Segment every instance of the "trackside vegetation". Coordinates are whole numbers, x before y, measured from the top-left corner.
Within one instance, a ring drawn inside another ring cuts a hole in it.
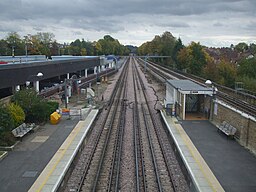
[[[235,82],[242,82],[244,86],[244,90],[248,90],[256,94],[256,44],[252,44],[248,45],[242,42],[236,45],[231,45],[230,47],[220,48],[210,48],[202,45],[198,42],[191,42],[188,46],[184,46],[180,38],[176,38],[169,32],[164,32],[161,36],[157,35],[153,40],[142,44],[138,49],[138,55],[161,56],[171,56],[168,58],[156,58],[151,60],[178,70],[199,76],[213,81],[222,85],[235,88]]]

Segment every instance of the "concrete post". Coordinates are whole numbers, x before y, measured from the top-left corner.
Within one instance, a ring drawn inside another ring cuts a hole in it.
[[[186,106],[186,94],[184,94],[183,107],[183,111],[182,120],[185,120],[186,109],[185,104]]]
[[[35,81],[34,87],[35,87],[36,92],[39,92],[39,81]]]
[[[67,79],[71,78],[70,77],[70,74],[68,72],[67,74]]]
[[[88,75],[88,71],[89,70],[85,69],[85,76],[87,79]]]
[[[94,74],[98,73],[97,72],[97,66],[95,66],[94,69]]]

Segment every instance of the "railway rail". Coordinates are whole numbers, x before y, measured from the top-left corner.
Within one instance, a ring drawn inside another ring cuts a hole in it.
[[[159,113],[154,108],[152,95],[142,76],[142,72],[138,68],[138,62],[131,57],[127,62],[117,82],[108,104],[102,112],[104,117],[97,120],[100,126],[95,125],[75,167],[72,172],[66,186],[65,191],[188,191],[188,186],[179,164],[175,156],[170,139],[160,119]]]
[[[256,105],[251,103],[249,103],[239,98],[234,96],[233,94],[231,95],[227,93],[220,90],[223,90],[223,86],[220,86],[216,84],[213,84],[218,90],[216,94],[216,98],[225,102],[237,109],[254,117],[256,117]],[[204,86],[205,86],[204,81],[205,83],[205,80],[201,78],[196,78],[193,76],[189,76],[189,77],[166,68],[156,64],[152,62],[148,62],[148,68],[150,69],[159,76],[165,81],[168,79],[188,79]],[[140,60],[141,65],[144,65],[145,60],[144,62]],[[253,101],[253,103],[256,103],[256,101]]]

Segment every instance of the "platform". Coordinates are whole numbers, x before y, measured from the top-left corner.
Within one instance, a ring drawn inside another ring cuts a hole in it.
[[[51,191],[56,191],[61,183],[63,178],[64,178],[65,174],[68,170],[71,163],[78,151],[80,146],[84,140],[85,137],[89,129],[92,124],[98,113],[98,110],[91,110],[91,111],[88,115],[84,121],[79,121],[79,122],[53,157],[40,175],[32,186],[29,191],[31,192],[40,191],[48,192]]]
[[[218,132],[216,127],[212,123],[208,121],[180,121],[183,128],[192,141],[195,146],[198,150],[209,166],[214,174],[226,192],[256,192],[256,157],[246,149],[240,145],[233,139],[228,139],[226,135],[222,132]]]
[[[220,192],[224,191],[224,190],[205,161],[200,154],[182,127],[179,123],[176,118],[169,116],[167,116],[165,112],[161,110],[161,114],[164,121],[168,129],[177,148],[179,153],[191,179],[192,183],[193,184],[196,191],[205,192],[216,191]]]

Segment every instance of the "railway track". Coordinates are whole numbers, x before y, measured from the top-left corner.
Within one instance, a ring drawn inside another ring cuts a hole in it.
[[[214,84],[218,90],[216,94],[216,98],[225,102],[235,108],[250,115],[254,117],[256,117],[256,105],[247,102],[242,99],[239,98],[222,91],[220,90],[223,90],[223,86],[220,86],[216,84]],[[205,83],[205,80],[200,78],[196,78],[192,76],[186,77],[188,76],[183,75],[171,70],[151,62],[148,62],[148,68],[158,75],[159,76],[165,81],[168,79],[188,79],[204,86],[205,86],[204,81]],[[144,65],[143,61],[140,60],[142,66],[143,65]]]
[[[110,187],[110,182],[105,183],[105,186],[98,186],[96,180],[98,181],[100,178],[100,168],[102,168],[106,152],[107,145],[113,145],[113,140],[112,136],[117,136],[118,132],[116,126],[117,128],[118,123],[114,117],[114,115],[119,110],[119,117],[121,117],[120,112],[120,106],[117,104],[120,102],[119,98],[122,92],[118,87],[122,87],[124,81],[122,81],[125,70],[124,69],[113,91],[108,103],[106,107],[107,110],[102,110],[101,115],[90,134],[86,145],[81,153],[79,158],[66,184],[65,191],[95,191],[101,187]],[[114,139],[114,141],[118,141],[118,139]],[[105,161],[109,162],[110,160],[108,159]],[[114,126],[113,130],[111,125]],[[107,153],[109,154],[110,149]],[[118,120],[121,118],[117,118]],[[108,168],[110,168],[108,164]]]
[[[168,133],[166,133],[164,128],[160,120],[160,116],[154,108],[154,101],[153,103],[149,96],[153,94],[148,92],[149,87],[145,85],[145,80],[142,80],[142,76],[137,68],[138,67],[134,67],[134,78],[136,82],[134,85],[137,89],[138,95],[136,92],[137,102],[137,106],[138,116],[140,120],[139,128],[138,132],[140,133],[141,142],[141,147],[143,160],[142,161],[145,167],[144,166],[144,172],[145,176],[141,177],[147,180],[140,184],[149,191],[188,191],[187,186],[179,165],[175,157],[175,155],[170,144],[170,140],[168,140]],[[142,153],[145,151],[150,151],[150,153]]]
[[[117,82],[108,105],[107,110],[102,110],[102,118],[99,118],[91,132],[90,136],[68,181],[65,191],[176,191],[188,191],[188,186],[179,164],[172,149],[172,146],[169,135],[162,123],[159,115],[154,108],[155,98],[153,90],[149,88],[136,60],[131,57],[127,62]]]

